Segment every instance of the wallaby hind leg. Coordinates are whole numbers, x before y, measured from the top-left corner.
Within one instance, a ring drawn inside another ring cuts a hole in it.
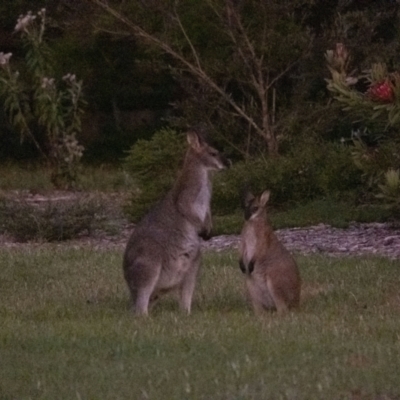
[[[196,281],[197,276],[200,264],[200,251],[194,260],[193,260],[191,265],[181,285],[180,292],[180,308],[188,314],[190,314],[193,295],[195,287]]]
[[[279,313],[285,312],[288,310],[288,306],[285,297],[277,287],[273,285],[272,281],[269,278],[267,281],[267,287],[271,296],[273,299],[276,308]]]
[[[148,312],[150,300],[151,295],[154,289],[154,286],[149,287],[149,286],[145,287],[144,287],[137,290],[137,295],[135,305],[135,312],[139,315],[148,315]]]
[[[157,273],[147,273],[151,270],[154,272],[154,269],[149,268],[145,265],[141,265],[140,268],[137,264],[136,269],[136,273],[130,277],[129,285],[132,298],[132,303],[134,306],[134,312],[139,315],[147,315],[149,310],[149,304],[151,300],[152,295],[156,286],[159,276],[159,272],[160,268],[156,268]]]
[[[247,280],[246,283],[250,300],[255,314],[260,316],[264,312],[267,307],[268,310],[270,301],[266,303],[266,293],[262,290],[260,288],[257,283],[252,280]]]

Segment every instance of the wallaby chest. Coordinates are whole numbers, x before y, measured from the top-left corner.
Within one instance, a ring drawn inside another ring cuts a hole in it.
[[[193,206],[193,211],[197,214],[201,221],[204,221],[206,218],[207,213],[208,213],[210,208],[211,192],[211,188],[206,184],[201,185],[201,186],[195,202]]]
[[[241,239],[241,251],[243,260],[246,264],[255,258],[257,249],[257,233],[255,227],[251,224],[246,224],[242,230]]]
[[[195,215],[203,222],[205,221],[206,217],[209,212],[211,196],[211,186],[208,177],[207,171],[200,171],[198,178],[198,186],[191,205],[191,212]]]

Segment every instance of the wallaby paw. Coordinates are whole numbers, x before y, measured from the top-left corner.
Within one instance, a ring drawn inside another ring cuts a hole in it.
[[[199,233],[199,237],[206,241],[210,240],[212,236],[211,237],[211,232],[207,231],[204,230]]]

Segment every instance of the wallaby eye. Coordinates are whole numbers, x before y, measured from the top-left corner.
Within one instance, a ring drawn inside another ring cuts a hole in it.
[[[214,150],[210,150],[209,154],[214,157],[218,156],[218,151]]]
[[[246,206],[244,214],[247,221],[249,219],[256,214],[259,209],[259,207],[257,206],[251,205],[247,207]]]
[[[259,207],[257,206],[252,206],[251,208],[250,206],[250,211],[251,215],[253,215],[258,211]]]

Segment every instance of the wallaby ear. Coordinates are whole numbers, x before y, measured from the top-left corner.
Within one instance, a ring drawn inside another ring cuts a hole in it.
[[[249,190],[246,190],[246,192],[244,194],[242,202],[243,204],[243,208],[245,208],[249,207],[252,202],[254,201],[255,197]]]
[[[187,134],[187,139],[189,146],[195,150],[195,151],[199,151],[201,149],[202,143],[200,138],[196,131],[188,131]]]
[[[270,191],[266,190],[267,191],[264,191],[260,197],[260,206],[263,207],[266,205],[270,197]]]

